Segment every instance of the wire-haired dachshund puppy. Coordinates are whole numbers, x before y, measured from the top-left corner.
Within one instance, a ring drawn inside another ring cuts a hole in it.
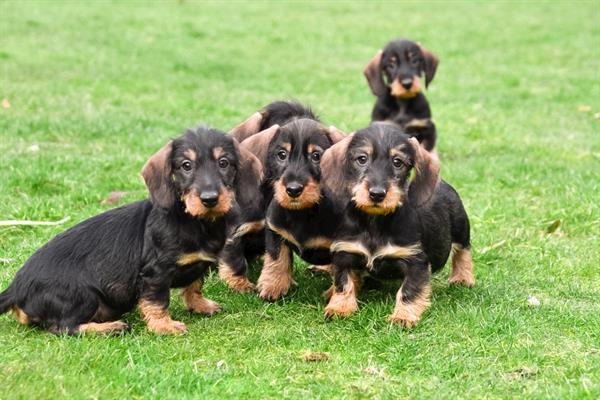
[[[220,311],[220,306],[202,296],[203,276],[208,266],[216,263],[217,256],[225,243],[229,221],[237,212],[236,194],[247,185],[259,185],[253,169],[240,167],[258,160],[251,154],[241,149],[234,139],[216,130],[200,128],[186,131],[181,137],[171,141],[149,159],[141,172],[152,198],[113,209],[82,222],[57,236],[33,254],[17,273],[12,283],[0,296],[0,313],[12,309],[22,324],[40,326],[54,333],[112,332],[124,330],[129,326],[118,318],[137,305],[149,330],[158,334],[170,334],[186,332],[186,325],[171,319],[168,311],[170,288],[180,288],[186,308],[195,313],[212,314]]]
[[[249,201],[245,203],[240,203],[242,213],[239,227],[229,237],[219,259],[219,275],[231,289],[240,292],[248,292],[254,289],[254,285],[247,279],[248,262],[265,253],[264,213],[273,195],[271,186],[267,184],[262,186],[246,187],[248,192],[246,197]],[[299,103],[287,101],[274,101],[231,130],[230,134],[242,143],[241,148],[248,149],[264,160],[268,146],[268,137],[277,130],[280,126],[301,118],[308,118],[318,122],[318,118],[310,108]],[[261,132],[256,138],[251,137]]]
[[[331,243],[337,220],[333,206],[323,194],[320,185],[321,174],[320,161],[323,154],[330,146],[343,138],[343,134],[334,127],[326,128],[314,119],[300,118],[281,126],[276,125],[245,140],[242,144],[256,155],[263,163],[265,170],[263,193],[269,204],[266,213],[265,257],[263,267],[257,285],[259,296],[266,300],[275,300],[286,294],[293,282],[292,273],[293,252],[297,253],[305,260],[311,263],[321,265],[330,263],[329,247]]]
[[[372,121],[384,121],[388,120],[397,124],[412,136],[416,136],[429,151],[435,146],[436,136],[436,129],[431,117],[429,105],[422,91],[421,76],[425,74],[425,88],[433,80],[438,64],[438,58],[431,52],[414,42],[406,39],[398,39],[387,44],[385,48],[377,53],[364,69],[364,74],[373,93],[377,98],[372,114]]]
[[[442,268],[453,250],[450,282],[472,286],[474,282],[470,249],[469,221],[459,196],[451,186],[439,179],[439,165],[436,155],[425,150],[415,138],[411,138],[393,124],[376,123],[329,148],[323,157],[324,184],[346,207],[334,241],[331,246],[334,284],[329,291],[330,299],[325,311],[327,316],[348,316],[357,310],[357,294],[362,273],[367,273],[377,279],[404,279],[396,297],[396,306],[389,318],[392,322],[408,326],[414,326],[430,303],[430,274]],[[410,179],[414,170],[414,179]]]

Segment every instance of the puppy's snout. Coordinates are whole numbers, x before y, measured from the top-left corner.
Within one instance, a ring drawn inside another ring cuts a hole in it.
[[[373,187],[369,188],[369,196],[372,201],[377,203],[383,201],[387,193],[387,192],[384,188],[378,187]]]
[[[411,78],[406,78],[401,80],[401,84],[404,88],[404,89],[408,90],[412,87],[413,81]]]
[[[286,185],[286,191],[289,196],[295,198],[299,196],[302,192],[304,188],[304,186],[298,182],[291,182]]]
[[[218,202],[219,193],[216,191],[205,191],[200,194],[200,199],[203,205],[209,208],[216,206]]]

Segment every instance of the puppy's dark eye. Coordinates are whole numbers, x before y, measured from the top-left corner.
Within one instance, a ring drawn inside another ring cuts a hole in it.
[[[191,171],[192,167],[192,165],[191,161],[188,160],[184,160],[181,165],[181,169],[182,169],[187,172]]]
[[[319,162],[321,158],[321,154],[317,151],[313,151],[310,156],[312,161],[317,162]]]
[[[366,164],[368,160],[367,156],[363,155],[356,157],[356,162],[360,165],[364,165]]]
[[[401,158],[396,157],[392,160],[394,167],[399,168],[404,164]]]
[[[287,151],[283,150],[279,150],[277,153],[277,155],[278,159],[282,161],[286,160],[288,154]]]
[[[229,165],[230,164],[228,159],[224,157],[223,157],[218,160],[218,164],[219,168],[224,169],[228,167]]]

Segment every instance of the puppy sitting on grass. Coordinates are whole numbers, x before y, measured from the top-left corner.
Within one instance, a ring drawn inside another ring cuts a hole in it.
[[[381,279],[404,279],[396,297],[396,306],[389,318],[391,322],[407,326],[414,326],[430,303],[430,275],[443,267],[452,249],[453,253],[450,283],[472,286],[474,281],[470,251],[470,234],[468,218],[457,192],[444,181],[439,181],[439,167],[437,157],[423,148],[415,138],[411,138],[393,124],[375,123],[336,144],[325,153],[322,164],[324,184],[330,193],[337,194],[337,200],[345,210],[331,247],[334,284],[328,293],[330,300],[324,311],[327,316],[347,316],[358,310],[357,295],[363,273]],[[415,176],[411,182],[410,176],[413,169]]]
[[[219,277],[225,281],[230,289],[243,293],[254,290],[254,286],[247,277],[249,261],[263,255],[265,250],[265,211],[272,197],[270,187],[265,188],[258,185],[252,186],[246,185],[244,195],[239,202],[241,211],[239,227],[227,238],[225,246],[219,257]],[[253,139],[252,136],[260,132],[269,130],[269,132],[277,130],[279,126],[301,118],[307,118],[318,121],[317,116],[308,108],[297,102],[283,101],[276,101],[267,105],[230,131],[231,135],[240,142],[243,149],[247,148],[264,158],[263,152],[267,151],[268,143],[262,143],[261,138],[265,137],[265,134]]]
[[[240,169],[240,163],[259,163],[252,154],[239,148],[235,140],[216,130],[197,128],[170,142],[148,160],[142,171],[151,199],[139,201],[108,211],[82,222],[57,236],[33,254],[17,274],[13,282],[0,296],[0,314],[13,309],[19,322],[26,325],[37,325],[57,334],[75,334],[87,332],[117,332],[129,328],[119,317],[137,305],[150,331],[159,334],[183,333],[187,329],[183,323],[171,319],[168,312],[170,288],[181,288],[184,302],[189,311],[211,315],[220,311],[220,306],[202,296],[203,276],[208,267],[215,263],[227,237],[227,227],[237,214],[236,191],[243,185],[259,185],[253,169]]]
[[[322,194],[320,182],[321,176],[320,160],[322,156],[331,145],[343,139],[344,135],[333,127],[326,128],[318,121],[308,118],[300,118],[281,126],[275,125],[246,139],[242,145],[258,157],[264,165],[265,173],[263,192],[268,207],[266,211],[265,255],[264,264],[256,286],[260,297],[265,300],[275,300],[285,295],[293,283],[292,271],[293,251],[298,254],[305,260],[316,265],[325,265],[330,263],[329,249],[338,220],[335,216],[337,212],[326,196]]]
[[[388,43],[385,48],[377,53],[364,69],[364,73],[372,92],[377,98],[372,113],[372,121],[387,121],[392,122],[403,128],[407,134],[417,137],[427,150],[433,149],[436,141],[436,129],[431,117],[430,107],[422,91],[421,76],[425,75],[425,88],[433,81],[438,64],[438,59],[434,54],[418,44],[412,41],[404,39],[398,39]]]

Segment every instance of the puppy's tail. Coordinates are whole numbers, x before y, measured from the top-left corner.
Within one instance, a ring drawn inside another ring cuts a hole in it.
[[[11,286],[8,287],[4,292],[0,293],[0,314],[6,313],[7,311],[13,307],[14,303],[14,301],[12,293]]]

